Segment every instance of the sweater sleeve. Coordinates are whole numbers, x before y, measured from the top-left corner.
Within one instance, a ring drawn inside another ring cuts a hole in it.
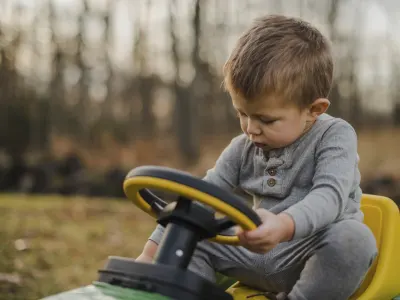
[[[232,139],[230,143],[222,152],[216,161],[215,166],[207,171],[205,177],[202,179],[216,185],[219,187],[230,191],[236,188],[239,184],[239,179],[240,169],[242,161],[242,156],[244,148],[246,141],[246,136],[243,134]]]
[[[288,208],[284,212],[289,214],[293,218],[295,225],[295,231],[293,239],[297,239],[305,237],[315,232],[329,224],[339,217],[346,207],[354,180],[356,175],[355,171],[358,163],[357,144],[357,137],[355,131],[345,120],[332,125],[324,134],[320,142],[317,147],[315,155],[316,167],[310,192],[303,200]]]
[[[216,185],[223,189],[232,190],[239,185],[239,177],[241,162],[241,158],[246,140],[246,136],[243,134],[232,139],[228,146],[224,149],[218,158],[213,168],[209,169],[203,179],[204,180],[211,183]],[[150,236],[149,239],[158,244],[160,243],[165,230],[164,226],[157,225],[155,229]]]

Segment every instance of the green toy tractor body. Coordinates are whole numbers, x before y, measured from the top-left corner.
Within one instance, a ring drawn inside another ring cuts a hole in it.
[[[100,282],[94,282],[93,284],[55,295],[44,298],[41,300],[170,300],[172,299],[167,297],[156,293],[152,293],[144,291],[127,288],[123,288],[118,286]]]

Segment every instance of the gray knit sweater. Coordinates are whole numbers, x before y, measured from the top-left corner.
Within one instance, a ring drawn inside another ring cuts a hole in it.
[[[357,136],[351,125],[344,120],[324,114],[320,116],[309,131],[292,144],[284,148],[271,150],[267,153],[254,145],[244,134],[235,137],[223,151],[212,169],[208,170],[204,179],[224,189],[230,190],[239,189],[252,196],[254,200],[254,207],[264,208],[274,213],[286,212],[292,216],[295,224],[295,233],[293,239],[303,238],[316,232],[334,221],[351,218],[362,221],[363,215],[360,209],[360,200],[362,192],[359,186],[360,182],[360,175],[358,167]],[[158,225],[149,238],[158,244],[163,234],[164,228]]]

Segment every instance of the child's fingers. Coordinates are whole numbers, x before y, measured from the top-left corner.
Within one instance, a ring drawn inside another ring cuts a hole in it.
[[[273,242],[268,239],[253,240],[247,239],[247,244],[254,247],[261,247],[270,246],[274,244]]]
[[[245,232],[243,231],[237,234],[237,235],[239,239],[239,244],[244,247],[248,248],[249,246],[248,241],[245,235]]]
[[[240,241],[243,242],[247,242],[246,235],[245,237],[245,232],[241,231],[242,232],[238,232],[237,235]]]
[[[235,226],[234,229],[235,234],[238,235],[239,235],[239,234],[244,232],[242,228],[239,226]]]
[[[269,234],[269,231],[266,225],[265,226],[264,224],[259,227],[253,230],[246,232],[246,238],[250,240],[262,240],[266,238]]]
[[[243,232],[239,234],[238,233],[239,243],[240,245],[251,251],[255,253],[262,254],[264,254],[271,250],[275,245],[272,244],[267,241],[263,240],[253,240],[246,238],[247,232]]]

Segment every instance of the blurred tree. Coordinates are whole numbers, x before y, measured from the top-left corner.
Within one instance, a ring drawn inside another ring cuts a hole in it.
[[[338,17],[339,6],[340,6],[342,0],[328,0],[327,3],[327,15],[326,20],[327,18],[328,31],[329,37],[332,43],[333,47],[339,43],[339,35],[336,26],[337,21]],[[340,116],[342,113],[341,97],[339,89],[339,84],[337,80],[334,81],[330,95],[331,103],[330,109],[330,113],[335,116]],[[335,70],[336,73],[336,67]]]
[[[0,62],[1,60],[0,70],[0,148],[3,148],[13,160],[19,160],[29,145],[30,139],[30,122],[29,111],[27,106],[30,95],[22,88],[23,80],[16,70],[16,56],[21,46],[21,33],[19,31],[8,44],[0,48]],[[0,40],[4,33],[0,28]],[[31,90],[31,95],[33,94]]]
[[[395,126],[400,126],[400,84],[399,86],[400,78],[400,59],[395,54],[393,50],[393,48],[391,48],[392,55],[391,56],[391,67],[392,73],[390,85],[392,101],[393,101],[393,118]]]
[[[136,72],[136,77],[134,80],[134,86],[141,103],[140,107],[141,107],[139,119],[140,119],[140,129],[138,133],[141,137],[151,138],[155,133],[155,118],[153,112],[153,98],[155,89],[157,89],[158,79],[156,75],[153,75],[149,65],[149,60],[152,60],[149,56],[148,27],[149,28],[151,17],[150,13],[152,4],[152,0],[145,0],[145,14],[141,14],[140,7],[137,6],[135,18],[135,27],[136,35],[134,51],[134,57],[135,65],[137,65]]]
[[[55,28],[58,20],[55,12],[54,1],[50,0],[48,1],[49,9],[49,27],[53,29],[51,33],[51,46],[53,50],[51,57],[50,55],[51,63],[50,62],[51,70],[51,76],[49,86],[49,94],[50,98],[49,107],[49,116],[51,127],[50,134],[57,131],[62,132],[64,131],[66,126],[65,115],[66,110],[65,101],[65,90],[63,81],[64,67],[64,58],[61,45],[57,37],[57,33],[54,29]]]
[[[179,148],[182,152],[184,159],[187,163],[195,163],[199,157],[200,146],[199,139],[194,101],[195,101],[191,84],[187,87],[182,84],[182,77],[183,77],[180,58],[178,51],[178,46],[179,40],[177,32],[180,24],[177,24],[177,13],[176,15],[177,4],[177,0],[171,0],[170,7],[169,21],[170,19],[171,48],[175,71],[175,79],[173,85],[176,103],[175,110],[175,123]],[[200,7],[199,0],[197,0],[195,6],[193,21],[192,25],[195,30],[194,40],[197,40],[199,32],[199,19]],[[191,55],[192,64],[196,63],[197,58],[195,58],[197,49],[195,48],[197,42],[194,42],[195,45]]]
[[[85,54],[87,55],[84,38],[86,25],[85,21],[89,13],[89,6],[87,0],[82,0],[83,8],[79,15],[77,20],[79,29],[77,39],[78,50],[76,54],[76,63],[80,71],[79,84],[79,91],[77,104],[73,108],[73,114],[72,119],[67,126],[72,129],[72,125],[76,124],[75,130],[73,132],[79,141],[84,144],[88,142],[89,133],[87,120],[89,116],[90,98],[88,91],[89,86],[91,82],[89,71],[85,58]]]

